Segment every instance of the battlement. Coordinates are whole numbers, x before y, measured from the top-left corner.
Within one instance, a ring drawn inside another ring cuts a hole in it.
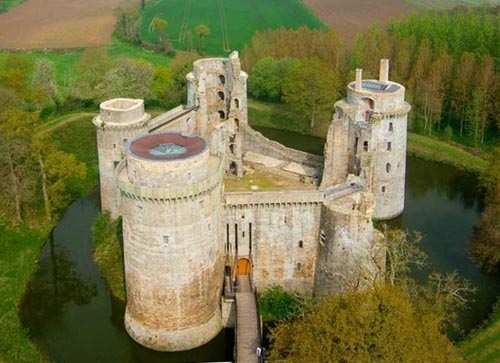
[[[94,120],[94,125],[100,127],[107,126],[124,127],[146,123],[150,116],[144,111],[144,101],[141,99],[133,99],[117,98],[100,103],[100,113]]]

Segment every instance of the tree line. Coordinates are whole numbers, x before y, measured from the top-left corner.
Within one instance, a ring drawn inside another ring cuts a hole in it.
[[[83,178],[86,172],[85,165],[77,161],[73,155],[64,153],[56,142],[40,134],[36,129],[40,124],[40,113],[45,104],[55,96],[55,86],[50,79],[45,77],[51,65],[43,61],[34,63],[19,55],[8,55],[1,65],[0,80],[0,185],[3,191],[0,197],[0,211],[5,215],[10,215],[20,222],[29,214],[37,214],[39,209],[43,209],[48,220],[64,206],[71,197],[71,191],[67,187],[71,180]]]
[[[497,101],[500,93],[500,47],[498,35],[500,31],[500,7],[488,7],[476,9],[459,8],[449,12],[429,12],[390,23],[385,31],[375,27],[357,36],[352,47],[347,48],[333,30],[312,30],[305,28],[294,30],[280,29],[257,32],[249,45],[245,47],[242,58],[246,69],[250,71],[249,90],[251,96],[267,101],[288,103],[313,124],[312,119],[318,104],[317,95],[326,93],[319,108],[325,110],[322,122],[327,122],[337,96],[344,94],[346,84],[354,78],[354,68],[363,68],[365,78],[378,78],[379,59],[387,58],[391,60],[391,79],[406,86],[408,102],[412,104],[414,110],[410,115],[410,129],[430,135],[437,133],[448,139],[454,138],[472,146],[479,146],[489,139],[498,138],[500,125],[500,106]],[[306,87],[305,96],[298,100],[293,95],[293,90]],[[330,83],[327,91],[324,85],[313,83],[314,77]],[[304,73],[305,68],[309,68],[309,74]]]

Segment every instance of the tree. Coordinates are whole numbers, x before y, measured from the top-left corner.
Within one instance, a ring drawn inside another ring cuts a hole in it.
[[[200,24],[196,26],[195,31],[198,36],[198,51],[200,55],[203,55],[205,50],[205,38],[210,35],[211,32],[209,27],[204,24]]]
[[[151,88],[153,80],[153,68],[149,62],[138,60],[121,58],[116,61],[116,65],[106,73],[101,84],[96,87],[96,96],[101,100],[119,97],[148,99],[151,93]]]
[[[289,293],[282,287],[278,285],[273,285],[264,290],[264,291],[259,298],[259,308],[264,321],[274,321],[287,320],[298,315],[301,310],[303,310],[303,305],[302,300],[298,295]]]
[[[14,209],[14,214],[18,222],[22,220],[22,209],[25,202],[30,199],[30,191],[32,191],[32,185],[30,176],[29,153],[29,148],[35,127],[39,120],[39,116],[38,112],[23,111],[23,110],[11,108],[0,112],[0,182],[2,185],[2,189],[9,205],[13,205]]]
[[[334,102],[336,101],[338,96],[336,84],[337,83],[332,71],[321,61],[315,58],[303,60],[300,65],[294,68],[286,80],[283,85],[283,99],[298,112],[309,116],[311,129],[314,128],[317,116],[322,111],[332,111]]]
[[[385,363],[403,362],[407,363],[416,362],[450,363],[463,361],[459,353],[447,338],[439,331],[439,318],[435,314],[420,310],[412,304],[409,295],[397,287],[387,285],[361,292],[346,292],[322,301],[318,307],[304,317],[288,323],[280,323],[271,335],[271,347],[269,358],[271,362],[348,363],[370,362]]]
[[[471,53],[465,52],[462,56],[456,68],[453,86],[453,92],[451,105],[453,109],[458,116],[460,121],[460,136],[463,136],[464,122],[466,115],[467,106],[470,100],[473,78],[469,76],[473,73],[475,66],[475,56]]]
[[[167,54],[173,54],[173,48],[169,37],[167,31],[168,24],[166,20],[156,15],[152,20],[149,26],[148,30],[156,35],[158,44],[163,45]]]
[[[67,182],[73,178],[84,179],[86,172],[86,167],[84,163],[77,162],[74,155],[65,153],[59,150],[56,144],[48,139],[44,139],[36,137],[31,145],[32,155],[36,165],[38,165],[39,179],[39,183],[41,186],[46,216],[47,220],[51,220],[53,213],[66,205],[70,198],[67,188]]]
[[[82,56],[76,65],[76,70],[79,76],[74,86],[71,90],[72,97],[96,103],[102,101],[102,90],[105,86],[104,84],[106,75],[110,69],[115,65],[114,61],[110,58],[106,49],[102,48],[89,48],[84,51]]]
[[[128,41],[136,44],[141,42],[139,33],[140,17],[140,9],[135,5],[122,8],[118,9],[118,13],[116,29],[117,34],[122,37]],[[143,8],[144,0],[141,0],[141,8]]]
[[[269,101],[277,102],[281,101],[283,93],[283,85],[285,81],[290,75],[294,68],[301,64],[298,59],[291,58],[275,59],[270,57],[266,57],[258,61],[252,70],[249,80],[249,94],[256,98]]]
[[[167,106],[173,102],[177,101],[174,94],[176,89],[173,73],[171,69],[165,66],[155,66],[153,73],[153,79],[152,83],[151,92],[152,97],[160,102],[164,105]]]
[[[59,100],[58,91],[56,84],[54,80],[54,64],[47,59],[41,58],[36,61],[34,71],[31,80],[31,85],[36,89],[41,90],[48,100],[53,103],[57,104]]]

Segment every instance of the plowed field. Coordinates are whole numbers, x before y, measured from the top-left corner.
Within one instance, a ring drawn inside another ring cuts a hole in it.
[[[352,40],[356,32],[361,32],[367,29],[374,24],[379,24],[383,25],[393,18],[416,11],[414,8],[400,0],[303,0],[324,23],[346,39]]]
[[[0,48],[9,49],[40,49],[63,48],[77,48],[99,46],[109,44],[111,40],[111,35],[114,29],[115,23],[114,9],[118,7],[122,0],[30,0],[0,15]]]

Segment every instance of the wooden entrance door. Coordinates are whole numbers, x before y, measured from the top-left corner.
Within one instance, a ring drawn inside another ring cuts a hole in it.
[[[238,260],[237,271],[237,275],[249,275],[251,272],[251,264],[249,259],[245,258],[241,258]]]

